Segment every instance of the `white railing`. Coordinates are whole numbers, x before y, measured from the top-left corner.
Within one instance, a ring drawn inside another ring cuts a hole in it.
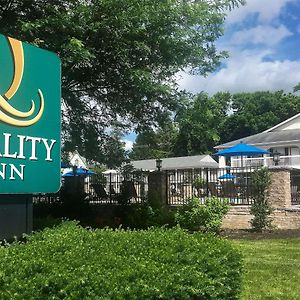
[[[271,166],[275,165],[273,159],[273,157],[258,157],[248,158],[244,157],[242,157],[237,158],[232,158],[232,167],[238,167],[245,166],[243,167],[267,166]],[[280,156],[280,160],[278,164],[278,165],[293,166],[300,165],[300,155],[294,155],[290,156]]]

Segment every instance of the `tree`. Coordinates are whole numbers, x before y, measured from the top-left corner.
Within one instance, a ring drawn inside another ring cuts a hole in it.
[[[168,121],[156,130],[152,129],[143,132],[138,135],[134,144],[133,143],[133,148],[129,156],[132,160],[153,159],[168,157],[173,156],[174,151],[174,147],[177,135],[177,131],[175,123]]]
[[[299,83],[293,88],[293,92],[296,92],[300,90],[300,83]]]
[[[183,109],[178,113],[176,121],[178,122],[179,133],[174,147],[175,151],[175,156],[182,156],[209,153],[213,152],[213,148],[220,140],[220,130],[226,117],[228,104],[230,97],[230,93],[219,93],[212,97],[210,97],[205,93],[203,92],[193,97],[185,109]]]
[[[147,131],[138,136],[132,156],[135,159],[141,159],[174,156],[183,156],[210,153],[214,152],[213,147],[219,144],[238,139],[261,132],[291,117],[300,112],[300,97],[292,94],[286,94],[282,91],[272,92],[264,92],[229,94],[231,93],[218,93],[210,97],[203,92],[193,96],[182,98],[181,106],[176,112],[174,121],[170,121],[169,127],[163,129]],[[168,131],[167,128],[173,128],[173,131]],[[162,145],[168,145],[164,149]]]
[[[232,112],[227,117],[220,132],[221,142],[222,143],[238,139],[261,132],[291,117],[300,112],[300,97],[292,94],[286,94],[282,91],[270,92],[261,91],[263,92],[247,93],[240,93],[232,95],[230,107],[228,109]]]
[[[244,0],[216,0],[212,1],[172,0],[168,1],[154,0],[54,0],[50,1],[44,0],[0,0],[0,17],[2,33],[34,44],[57,53],[62,60],[62,75],[63,119],[64,140],[68,142],[70,147],[78,146],[86,149],[86,156],[93,157],[89,147],[83,144],[90,144],[90,140],[100,142],[104,140],[108,134],[107,128],[132,129],[139,131],[156,124],[162,113],[175,110],[178,103],[178,93],[174,76],[178,71],[188,68],[192,72],[204,75],[214,70],[221,59],[228,55],[224,52],[218,52],[214,43],[223,33],[223,26],[226,10],[240,4]]]
[[[86,135],[82,137],[88,139],[79,147],[77,149],[83,156],[95,162],[100,162],[105,165],[109,168],[113,169],[119,167],[123,162],[127,161],[127,153],[124,148],[124,142],[121,141],[122,134],[118,130],[113,131],[108,135],[101,141],[97,139],[97,135],[92,132],[93,128],[90,128],[91,131],[86,133]],[[63,148],[64,152],[72,151],[73,148],[71,143],[68,141],[66,141]],[[77,127],[74,128],[77,129]]]
[[[271,177],[270,173],[267,168],[262,168],[254,171],[251,177],[252,181],[254,200],[250,208],[250,211],[253,216],[252,220],[250,222],[253,230],[259,232],[265,229],[270,229],[271,227],[272,220],[270,216],[273,211],[272,207],[268,201],[269,191],[271,183]]]

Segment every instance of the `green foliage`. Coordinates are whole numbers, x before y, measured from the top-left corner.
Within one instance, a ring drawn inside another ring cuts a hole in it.
[[[263,131],[291,117],[300,112],[300,97],[292,94],[286,94],[282,91],[271,92],[265,91],[260,92],[232,94],[230,109],[234,113],[227,116],[220,133],[222,143],[235,140],[240,138],[258,133]]]
[[[300,83],[298,83],[295,87],[294,85],[293,92],[298,92],[300,89]]]
[[[192,183],[194,187],[198,188],[202,188],[205,187],[205,186],[207,183],[206,179],[205,179],[201,177],[196,177],[193,181],[193,183]]]
[[[4,247],[0,247],[0,298],[17,300],[32,299],[135,299],[143,300],[162,299],[238,299],[241,282],[241,256],[231,245],[228,241],[208,235],[196,234],[191,235],[180,229],[152,229],[147,231],[101,230],[88,230],[78,226],[73,222],[67,222],[54,229],[47,229],[28,237],[28,242],[24,244],[17,243]]]
[[[149,194],[145,199],[144,203],[138,204],[132,204],[125,209],[127,210],[122,209],[123,213],[121,217],[123,221],[122,224],[123,227],[128,227],[132,229],[146,229],[150,227],[159,227],[163,226],[166,227],[170,227],[175,226],[174,211],[168,207],[163,205],[161,201],[157,195],[153,194]]]
[[[207,196],[207,180],[199,176],[195,178],[192,183],[194,188],[197,190],[197,195],[200,196],[200,195]]]
[[[130,158],[134,160],[151,159],[155,159],[173,156],[174,151],[174,147],[177,136],[177,130],[175,124],[169,120],[164,120],[164,122],[161,126],[156,129],[148,129],[145,131],[138,134],[133,147],[132,151],[129,155]]]
[[[222,224],[222,220],[225,215],[229,209],[228,201],[224,199],[220,199],[214,197],[206,199],[205,204],[201,204],[198,198],[192,198],[188,200],[188,202],[179,208],[175,215],[175,219],[176,223],[182,227],[192,231],[196,230],[200,230],[208,232],[218,233]]]
[[[177,114],[176,121],[178,124],[178,128],[179,132],[176,140],[174,154],[177,156],[194,155],[213,151],[213,147],[220,141],[220,135],[221,127],[226,116],[226,111],[230,98],[230,93],[219,93],[212,97],[209,97],[208,94],[202,92],[194,96],[186,105],[186,107],[181,109]]]
[[[106,185],[107,181],[107,177],[102,173],[107,170],[105,167],[101,166],[96,166],[91,169],[91,170],[95,172],[96,174],[91,177],[91,179],[90,179],[92,183],[100,183],[104,185]]]
[[[177,107],[179,95],[174,75],[187,67],[191,72],[203,75],[214,70],[227,55],[224,51],[219,52],[215,46],[215,42],[223,33],[223,28],[226,12],[230,5],[241,3],[241,0],[196,1],[126,0],[99,0],[91,1],[59,0],[47,1],[43,0],[9,1],[1,0],[0,5],[0,17],[2,33],[34,44],[57,53],[62,60],[62,95],[64,106],[63,121],[64,138],[72,148],[78,144],[80,153],[91,159],[104,159],[107,133],[107,128],[127,129],[131,127],[139,130],[157,123],[166,112],[172,111]]]
[[[134,166],[131,164],[124,164],[126,165],[122,165],[119,170],[120,171],[122,176],[123,176],[125,180],[129,180],[132,176],[132,175],[135,170]]]
[[[48,215],[45,217],[34,217],[33,220],[33,230],[35,231],[42,230],[46,228],[52,228],[62,223],[62,219],[56,218],[51,217],[53,216]]]
[[[140,134],[137,139],[133,154],[133,158],[137,157],[138,159],[156,158],[159,154],[167,156],[177,156],[194,155],[214,152],[213,147],[219,144],[238,139],[261,132],[291,117],[300,111],[300,97],[295,95],[282,93],[284,91],[270,92],[264,92],[229,94],[231,93],[220,93],[210,96],[203,92],[197,95],[183,98],[181,105],[176,111],[174,122],[168,122],[168,129],[173,128],[173,131],[164,130],[161,126],[162,135],[158,130]],[[169,132],[173,134],[165,134]],[[162,145],[166,145],[165,149]]]
[[[250,213],[254,216],[251,222],[252,230],[260,232],[264,229],[267,229],[271,227],[272,218],[271,220],[270,216],[273,210],[268,202],[269,188],[271,183],[271,179],[270,174],[267,168],[263,168],[254,171],[251,177],[253,188],[253,193],[254,201],[251,206]]]

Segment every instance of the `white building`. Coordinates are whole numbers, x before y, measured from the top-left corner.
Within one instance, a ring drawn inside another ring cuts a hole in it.
[[[280,160],[278,165],[285,165],[300,169],[300,113],[280,123],[275,126],[257,134],[249,136],[214,147],[218,151],[235,145],[241,142],[266,150],[272,153],[279,152],[280,154]],[[274,165],[274,163],[272,155],[264,155],[264,157],[243,157],[243,166],[267,166]],[[231,157],[231,167],[237,167],[241,166],[241,157]],[[225,157],[219,157],[219,167],[225,167]]]

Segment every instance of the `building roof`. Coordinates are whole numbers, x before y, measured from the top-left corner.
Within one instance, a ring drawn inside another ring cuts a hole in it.
[[[286,120],[268,129],[262,132],[269,132],[274,131],[278,129],[278,127],[282,127],[281,126],[286,124],[294,120],[299,117],[300,117],[300,113],[297,114]]]
[[[162,170],[188,169],[209,167],[213,168],[218,167],[218,163],[209,155],[197,155],[195,156],[176,157],[170,158],[162,158]],[[156,170],[156,159],[150,159],[148,160],[139,160],[131,162],[135,169],[152,170]]]
[[[73,152],[69,152],[69,160],[73,166],[74,164],[75,166],[75,160],[79,160],[78,163],[79,163],[78,167],[83,167],[87,168],[88,166],[86,158],[85,158],[79,154],[80,153],[76,150]]]
[[[269,131],[264,131],[264,132],[253,135],[243,138],[232,141],[215,147],[217,149],[227,148],[241,142],[252,145],[257,146],[257,147],[266,145],[271,147],[272,144],[276,145],[276,146],[282,143],[282,144],[286,145],[287,143],[291,144],[300,142],[300,129],[291,129],[291,130]]]

